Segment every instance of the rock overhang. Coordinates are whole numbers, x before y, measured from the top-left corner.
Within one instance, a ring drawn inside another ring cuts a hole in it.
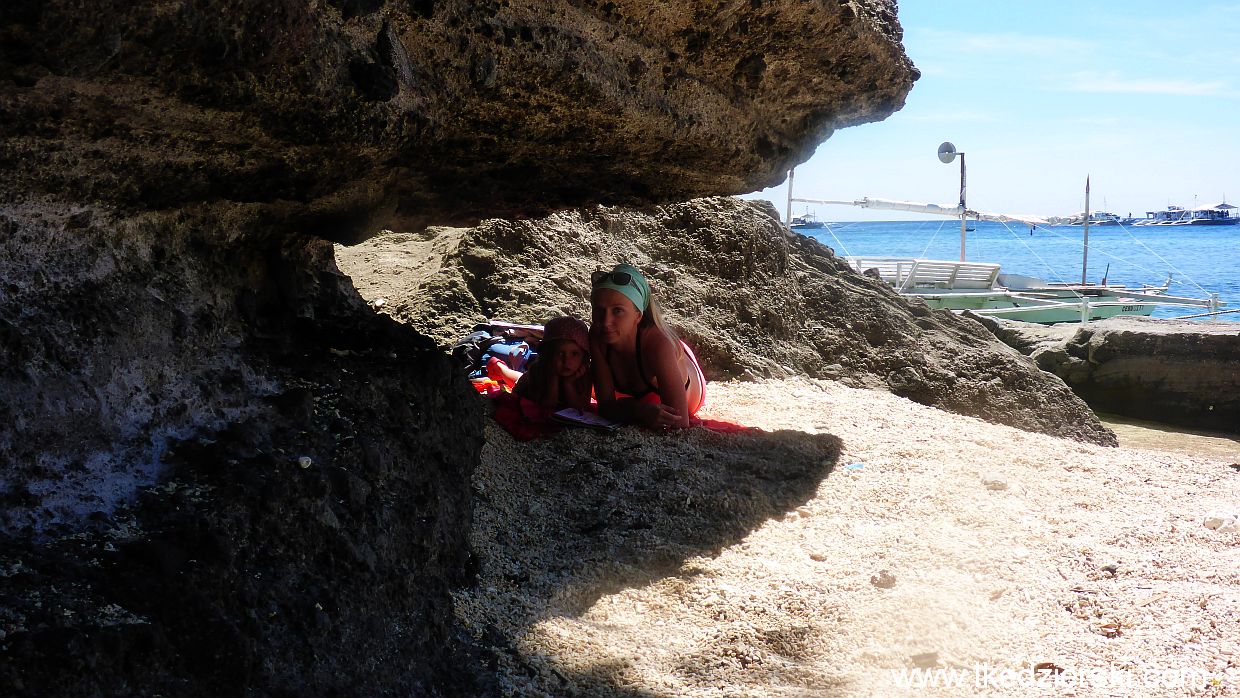
[[[163,210],[222,203],[263,206],[268,219],[346,243],[389,225],[411,230],[429,224],[464,224],[490,216],[520,218],[592,203],[640,205],[751,191],[775,184],[837,128],[883,119],[900,108],[918,73],[903,51],[895,4],[891,2],[605,2],[396,2],[336,0],[324,4],[236,2],[223,6],[104,3],[85,8],[70,2],[14,3],[0,17],[3,117],[7,125],[4,186],[15,191],[76,192],[109,207]]]

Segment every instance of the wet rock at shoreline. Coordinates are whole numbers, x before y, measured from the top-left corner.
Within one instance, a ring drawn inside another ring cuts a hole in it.
[[[1096,411],[1199,429],[1240,434],[1240,323],[1183,321],[1142,318],[1115,318],[1086,325],[1064,324],[1046,327],[1021,323],[986,320],[985,324],[1004,342],[1033,358],[1040,368],[1059,377]]]

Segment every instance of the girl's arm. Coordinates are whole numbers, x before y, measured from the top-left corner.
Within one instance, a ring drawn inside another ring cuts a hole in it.
[[[584,365],[577,375],[561,379],[561,391],[562,403],[581,411],[585,410],[588,405],[591,387],[590,375]]]
[[[525,373],[521,375],[513,391],[517,395],[533,401],[543,407],[554,407],[558,400],[558,381],[553,373],[544,366],[539,366],[537,359]]]
[[[548,365],[540,382],[545,385],[539,404],[545,408],[558,408],[561,400],[560,381]]]

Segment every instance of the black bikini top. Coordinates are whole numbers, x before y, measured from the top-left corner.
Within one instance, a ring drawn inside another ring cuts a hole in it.
[[[638,374],[642,381],[647,386],[647,391],[640,395],[634,395],[634,397],[640,398],[652,392],[658,393],[657,389],[644,373],[644,365],[642,360],[641,341],[642,332],[639,326],[636,337],[635,356],[638,370]],[[685,386],[686,391],[690,387],[691,381],[691,376],[687,376]],[[611,362],[611,348],[609,344],[607,348],[608,361]]]

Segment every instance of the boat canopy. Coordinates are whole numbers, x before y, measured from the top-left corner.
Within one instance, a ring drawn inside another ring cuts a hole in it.
[[[964,208],[958,205],[945,205],[894,200],[866,197],[854,200],[818,200],[798,198],[793,200],[799,202],[829,205],[850,205],[870,209],[900,211],[941,215],[958,218],[963,215],[976,220],[998,222],[1019,222],[1031,225],[1047,225],[1048,221],[1042,217],[1025,214],[1007,214],[978,211]]]

